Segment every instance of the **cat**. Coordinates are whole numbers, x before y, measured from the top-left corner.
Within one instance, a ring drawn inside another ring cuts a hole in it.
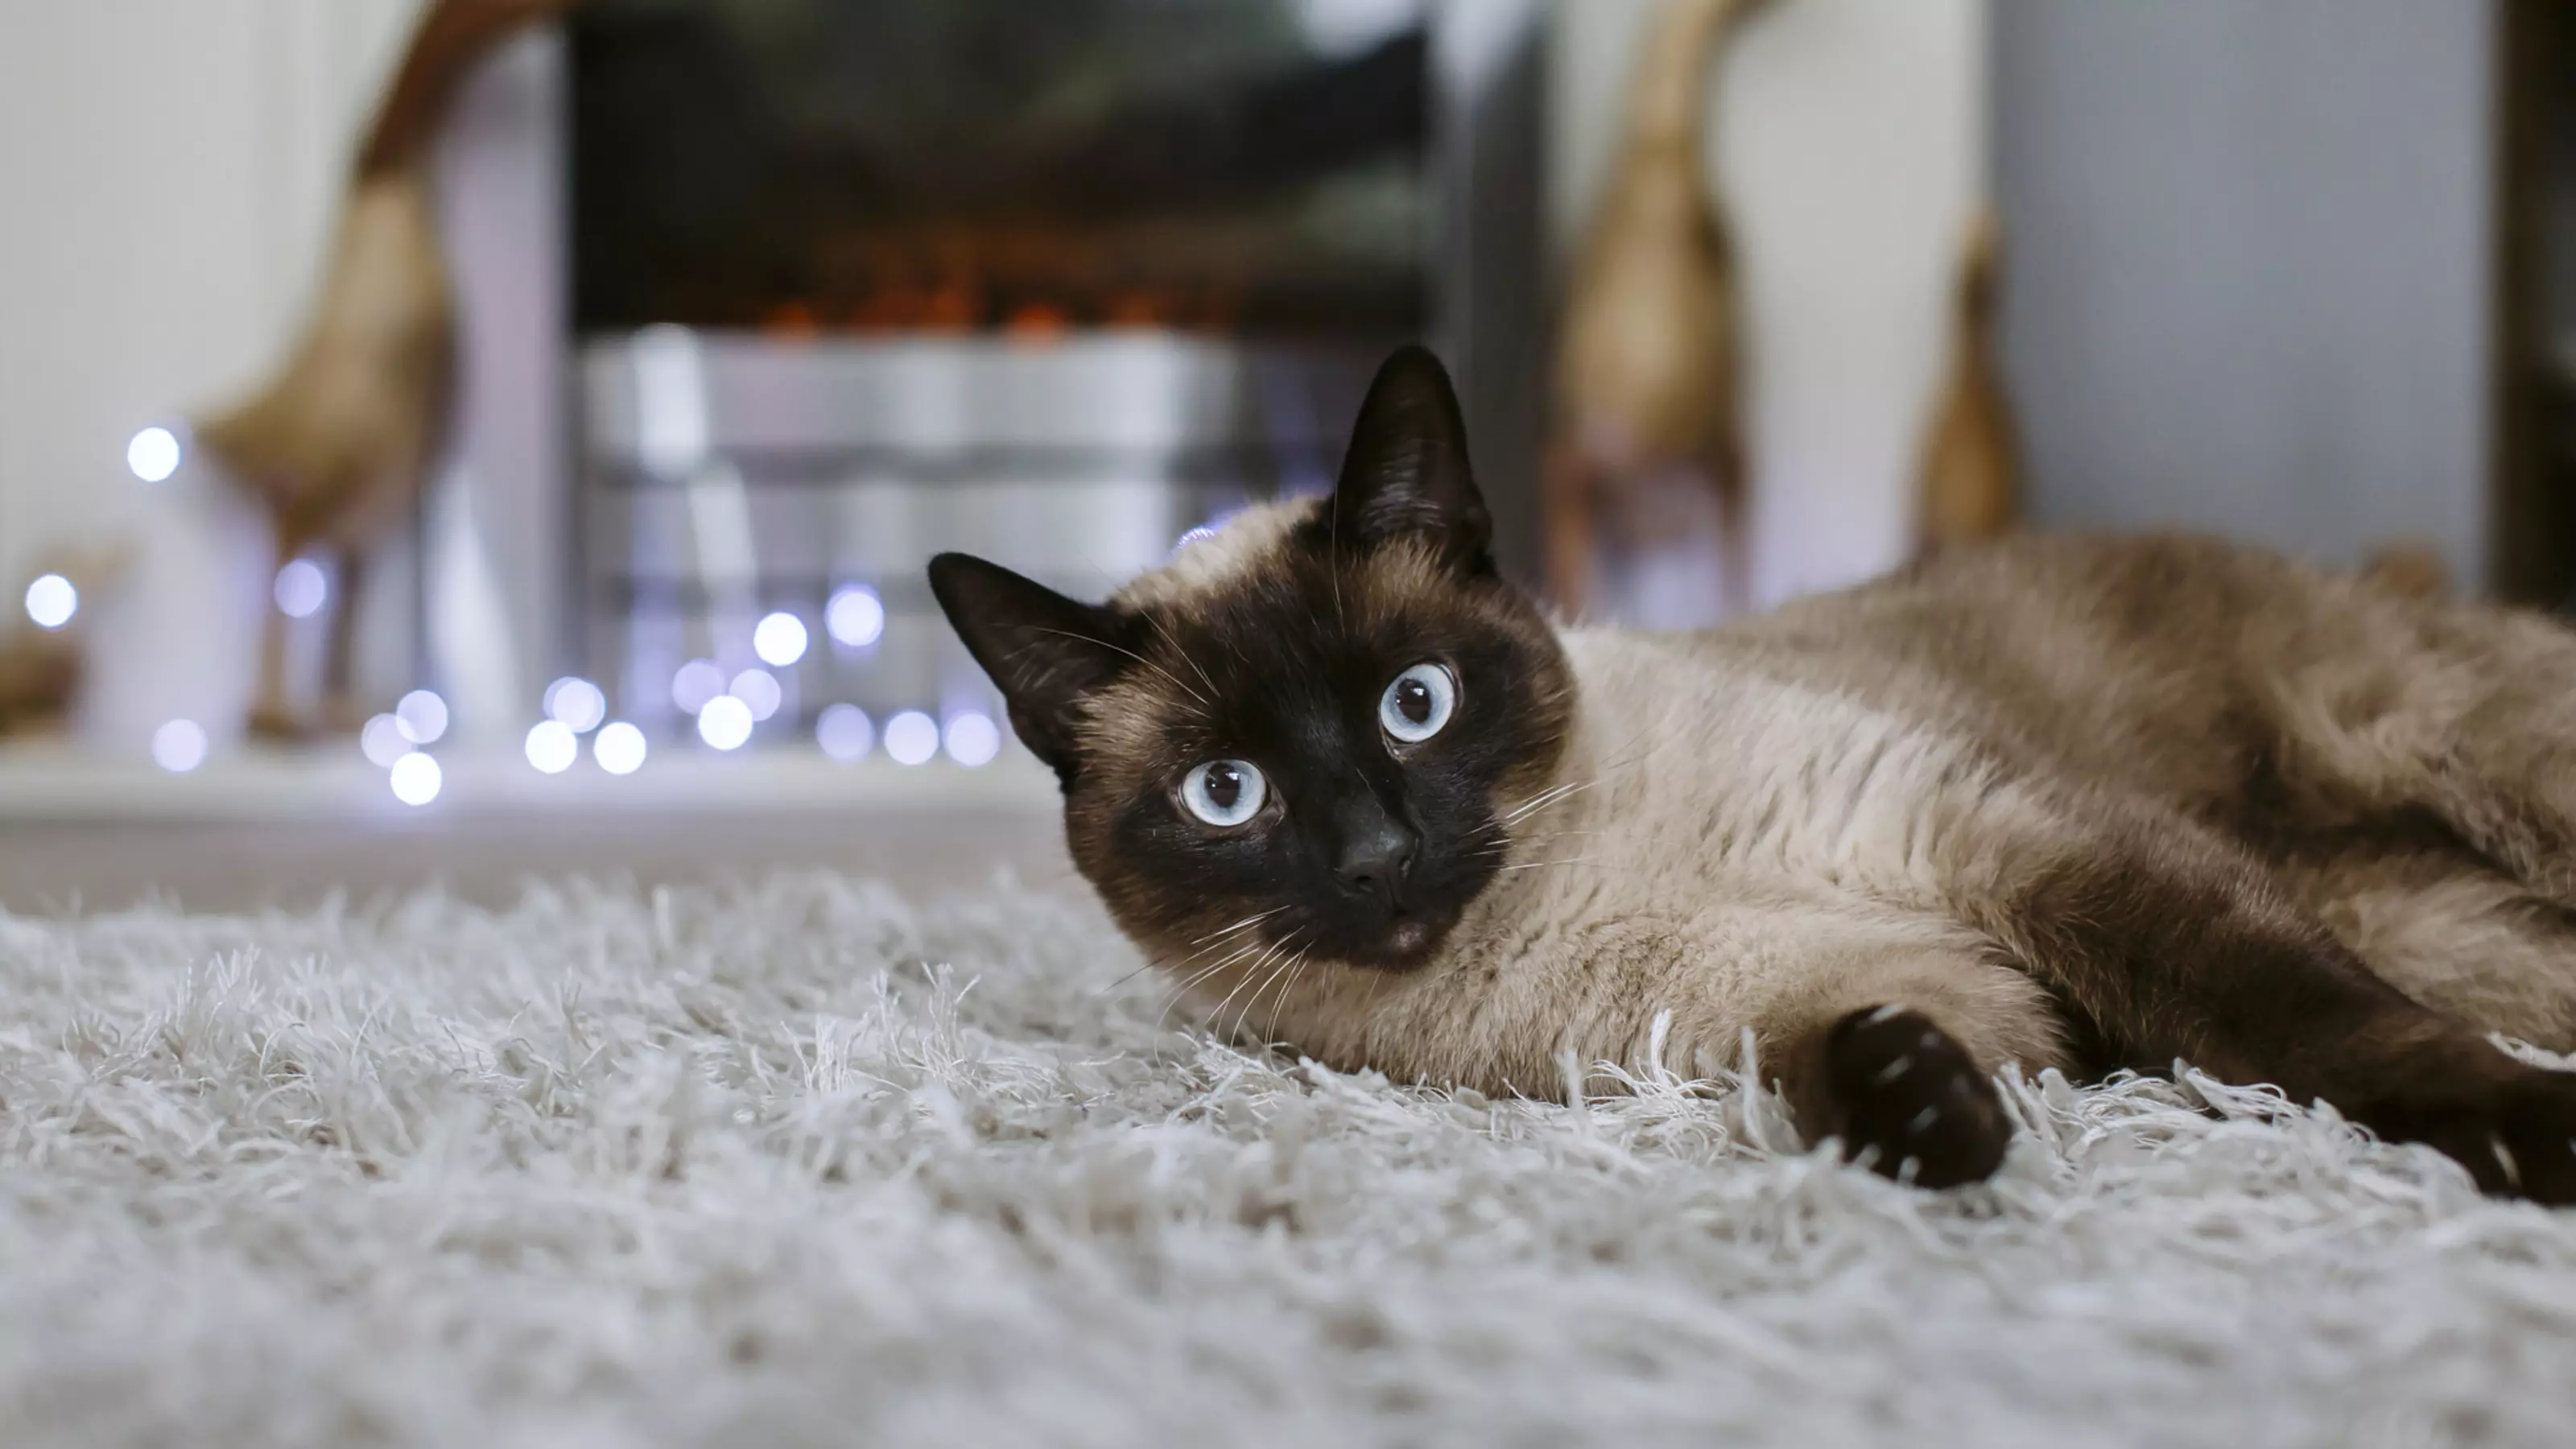
[[[1365,400],[1332,495],[1257,507],[1094,606],[963,554],[930,563],[940,606],[1006,698],[1014,731],[1060,778],[1070,853],[1124,931],[1229,1029],[1404,1081],[1555,1097],[1572,1088],[1559,1059],[1716,1072],[1751,1044],[1805,1135],[1923,1188],[1984,1180],[2004,1161],[2011,1133],[1997,1071],[2197,1068],[2332,1105],[2391,1138],[2431,1143],[2491,1192],[2576,1203],[2576,1076],[2522,1064],[2487,1040],[2498,1031],[2562,1053],[2576,1040],[2576,636],[2537,616],[2420,598],[2207,539],[2030,537],[1937,554],[1882,580],[1705,633],[1658,635],[1559,623],[1498,573],[1451,383],[1430,353],[1408,348],[1385,363]]]

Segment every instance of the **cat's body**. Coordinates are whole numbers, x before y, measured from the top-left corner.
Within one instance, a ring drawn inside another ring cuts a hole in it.
[[[1564,1061],[1700,1070],[1733,1063],[1747,1033],[1804,1124],[1933,1183],[1983,1177],[2009,1135],[1987,1074],[2000,1067],[2161,1068],[2182,1057],[2232,1080],[2267,1081],[2453,1154],[2491,1187],[2576,1199],[2576,1078],[2521,1067],[2481,1039],[2491,1029],[2566,1050],[2576,1038],[2576,637],[2543,620],[2419,599],[2204,540],[2022,540],[1943,556],[1893,578],[1706,634],[1660,636],[1554,625],[1493,576],[1444,381],[1420,358],[1389,364],[1335,498],[1257,512],[1096,608],[1021,593],[964,559],[933,568],[943,603],[1010,696],[1020,732],[1065,775],[1073,854],[1129,932],[1173,969],[1219,1025],[1404,1079],[1546,1094],[1564,1090]]]

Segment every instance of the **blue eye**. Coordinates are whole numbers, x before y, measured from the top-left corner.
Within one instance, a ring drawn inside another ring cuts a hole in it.
[[[1192,815],[1211,826],[1228,827],[1242,824],[1258,812],[1266,799],[1266,781],[1257,767],[1244,760],[1220,760],[1199,764],[1184,780],[1182,791],[1183,802]]]
[[[1417,743],[1436,735],[1449,721],[1455,708],[1456,684],[1450,672],[1441,665],[1423,662],[1400,673],[1382,695],[1379,712],[1380,724],[1393,739],[1406,743]]]

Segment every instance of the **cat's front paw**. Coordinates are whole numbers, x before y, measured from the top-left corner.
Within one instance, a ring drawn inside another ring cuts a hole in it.
[[[2507,1061],[2479,1075],[2464,1091],[2447,1083],[2393,1095],[2353,1114],[2388,1137],[2427,1143],[2463,1164],[2483,1191],[2558,1206],[2576,1205],[2576,1072],[2554,1071]]]
[[[1852,1012],[1830,1027],[1824,1046],[1824,1079],[1846,1156],[1892,1178],[1931,1189],[1988,1179],[2004,1159],[2013,1129],[1992,1079],[1979,1070],[1967,1050],[1923,1014],[1895,1005]]]

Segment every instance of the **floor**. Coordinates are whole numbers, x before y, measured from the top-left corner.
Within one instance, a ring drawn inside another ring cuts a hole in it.
[[[380,772],[364,764],[265,757],[216,760],[189,777],[66,753],[14,750],[0,757],[0,907],[21,915],[111,909],[155,894],[201,912],[312,905],[335,892],[357,897],[437,885],[470,902],[504,905],[530,877],[619,876],[649,884],[755,876],[787,868],[826,867],[918,889],[985,884],[1001,869],[1040,889],[1080,890],[1063,848],[1053,779],[1026,761],[970,772],[939,764],[909,771],[883,760],[843,767],[812,757],[739,760],[673,755],[621,781],[585,763],[564,777],[540,777],[522,761],[450,760],[441,798],[417,810],[392,800]]]

